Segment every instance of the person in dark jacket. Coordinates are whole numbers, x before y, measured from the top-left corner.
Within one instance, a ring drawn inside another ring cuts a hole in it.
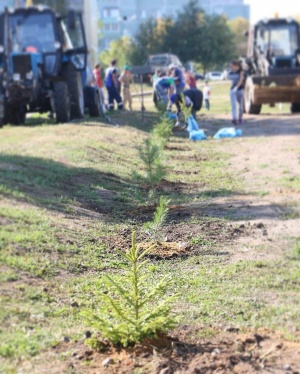
[[[201,90],[197,89],[188,89],[183,92],[183,94],[179,95],[180,94],[175,94],[171,95],[170,100],[171,104],[175,104],[175,105],[177,109],[177,121],[175,125],[175,128],[183,129],[186,128],[186,123],[182,126],[180,122],[182,115],[182,107],[184,104],[186,108],[191,108],[191,114],[194,118],[196,121],[196,112],[201,110],[203,101],[203,94]]]
[[[112,60],[111,62],[111,66],[106,70],[105,85],[108,93],[108,108],[111,110],[115,109],[114,108],[114,101],[116,101],[118,106],[118,109],[121,110],[123,109],[123,103],[119,91],[118,71],[116,67],[117,62],[116,60]]]

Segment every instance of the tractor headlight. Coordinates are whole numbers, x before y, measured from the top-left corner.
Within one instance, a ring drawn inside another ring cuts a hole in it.
[[[61,43],[59,41],[55,41],[54,44],[54,48],[58,50],[59,49],[61,48]]]
[[[32,71],[27,73],[26,74],[26,79],[28,80],[32,80],[33,78],[33,72]]]
[[[21,80],[21,77],[19,73],[14,73],[13,76],[13,81],[17,82]]]

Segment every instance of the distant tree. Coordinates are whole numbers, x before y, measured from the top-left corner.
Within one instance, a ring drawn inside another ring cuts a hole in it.
[[[178,15],[177,19],[174,23],[168,30],[168,34],[165,40],[166,42],[165,47],[170,52],[177,54],[183,62],[193,61],[201,64],[205,71],[210,68],[223,66],[226,62],[234,56],[235,52],[235,45],[234,36],[227,23],[227,17],[216,15],[206,15],[199,5],[197,0],[191,0]]]
[[[204,11],[199,6],[197,0],[191,0],[178,14],[177,18],[173,24],[168,25],[164,45],[166,51],[178,55],[184,63],[192,60],[194,61],[198,61],[201,54],[201,46],[204,35],[203,30],[204,32],[205,16]]]
[[[149,19],[140,25],[139,29],[134,39],[133,44],[131,50],[131,60],[133,64],[138,65],[145,63],[147,59],[148,55],[166,52],[165,47],[166,43],[165,40],[168,34],[168,30],[170,26],[172,26],[173,21],[168,18],[155,20],[153,19]]]
[[[231,59],[235,56],[235,45],[234,36],[231,31],[227,24],[227,18],[224,16],[209,15],[211,16],[206,15],[206,19],[204,35],[205,35],[202,41],[201,50],[201,54],[198,61],[202,64],[204,71],[215,68],[220,68]]]
[[[112,59],[116,59],[118,61],[118,65],[121,69],[125,64],[131,64],[132,62],[131,58],[133,46],[132,40],[125,36],[123,37],[118,39],[111,42],[108,50],[103,51],[100,55],[100,60],[103,64],[105,66],[109,66]]]
[[[248,30],[249,30],[250,25],[248,20],[242,17],[238,17],[233,20],[229,22],[229,26],[231,30],[231,31],[234,35],[234,39],[236,51],[236,55],[241,56],[246,54],[247,50],[247,45],[248,41],[247,37],[244,36],[244,32]]]

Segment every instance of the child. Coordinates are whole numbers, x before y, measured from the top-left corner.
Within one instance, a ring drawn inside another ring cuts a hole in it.
[[[245,80],[244,73],[239,62],[235,60],[231,62],[231,70],[229,74],[229,79],[231,79],[232,83],[230,91],[230,95],[232,114],[232,123],[235,125],[243,123],[244,101],[244,94]],[[239,106],[238,111],[238,118],[237,115],[237,105]]]
[[[123,105],[124,109],[126,109],[126,105],[128,101],[129,106],[129,110],[132,111],[132,100],[130,88],[130,84],[132,81],[132,76],[130,72],[130,68],[128,65],[124,65],[124,70],[119,79],[120,84],[121,83],[123,91],[122,90],[123,98]]]
[[[205,81],[205,85],[203,89],[203,96],[205,104],[205,107],[209,112],[210,108],[210,88],[207,81]]]

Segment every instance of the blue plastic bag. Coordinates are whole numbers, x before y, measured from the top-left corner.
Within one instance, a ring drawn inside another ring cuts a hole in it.
[[[199,129],[198,123],[197,122],[192,115],[190,115],[187,121],[187,126],[188,124],[187,129],[190,134],[193,131],[198,131]]]
[[[177,119],[177,117],[176,113],[172,112],[168,110],[165,114],[165,116],[166,118],[171,120],[176,119]]]
[[[233,138],[238,137],[242,135],[242,131],[241,129],[237,129],[233,127],[229,127],[231,128],[222,128],[215,134],[214,139],[231,138]]]
[[[189,139],[194,141],[203,140],[207,139],[207,138],[203,130],[199,129],[201,130],[196,130],[190,131],[189,135]]]

